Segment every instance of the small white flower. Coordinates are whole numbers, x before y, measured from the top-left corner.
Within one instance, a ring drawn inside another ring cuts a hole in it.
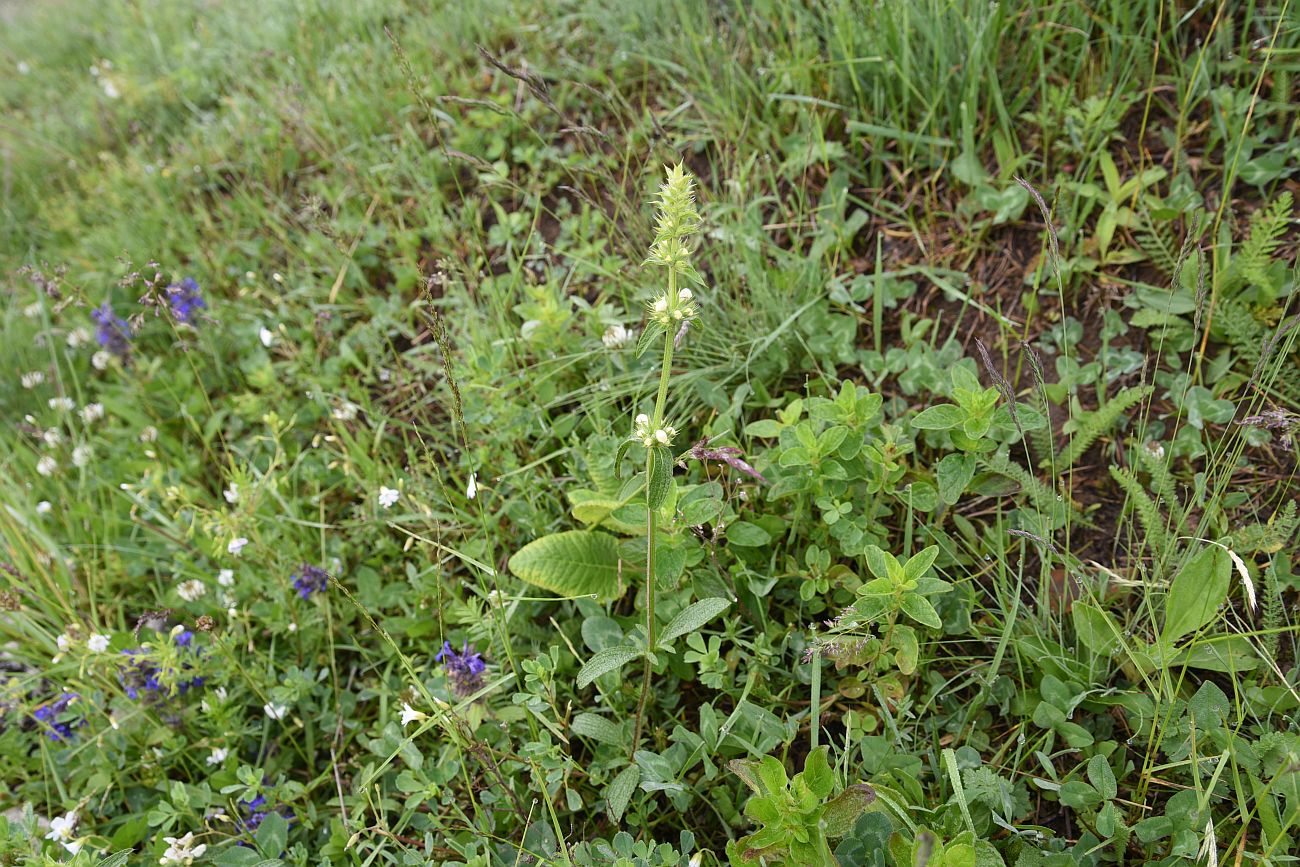
[[[229,587],[233,586],[235,582],[234,573],[232,569],[221,569],[218,574],[217,581],[220,586],[225,587]]]
[[[470,476],[466,491],[467,497],[471,500],[475,499],[478,491],[477,478],[476,473],[472,472]]]
[[[73,833],[77,822],[77,816],[75,812],[69,812],[61,817],[55,817],[50,820],[50,831],[45,835],[45,839],[56,841],[68,848],[68,844],[74,841]]]
[[[100,79],[103,91],[109,99],[115,100],[121,97],[120,92],[114,83],[109,79],[105,77]]]
[[[42,457],[38,462],[36,468],[38,473],[44,476],[51,476],[58,470],[58,464],[55,459],[47,455]]]
[[[667,445],[670,440],[667,431],[661,428],[655,431],[654,437],[660,444]]]
[[[259,331],[259,339],[263,346],[268,348],[271,347],[274,342],[275,338],[274,332],[265,327],[261,327]]]
[[[21,384],[26,389],[33,389],[45,381],[45,375],[43,371],[37,370],[23,373],[20,378]]]
[[[273,281],[280,283],[284,281],[283,275],[278,272],[273,272],[271,276]]]
[[[102,371],[107,369],[110,365],[112,356],[107,350],[99,350],[94,353],[92,357],[92,364],[95,369]]]
[[[62,443],[62,432],[56,428],[51,428],[42,433],[42,439],[47,447],[54,448]]]
[[[60,633],[56,639],[56,644],[60,652],[66,652],[72,647],[72,638],[66,633]]]
[[[207,589],[205,584],[200,579],[193,579],[182,583],[177,587],[178,593],[182,599],[188,602],[194,602],[206,594]]]
[[[687,302],[693,299],[693,292],[688,288],[681,288],[678,293],[678,300],[681,302]]]
[[[72,411],[75,407],[75,403],[71,398],[65,397],[56,397],[48,399],[47,403],[50,408],[57,411],[66,412]]]
[[[40,318],[43,308],[40,302],[35,302],[24,307],[22,311],[24,316],[31,319]]]
[[[668,299],[666,295],[662,295],[654,301],[653,309],[656,314],[661,314],[666,313],[668,306]]]
[[[356,404],[345,401],[333,410],[332,414],[335,419],[342,421],[350,421],[355,419],[360,408]]]
[[[404,728],[412,722],[421,722],[427,720],[428,716],[423,712],[414,709],[407,703],[402,704],[401,723]]]
[[[16,68],[20,75],[27,75],[30,73],[31,69],[30,65],[25,61],[19,61]]]
[[[110,643],[110,636],[106,634],[92,634],[87,641],[87,646],[90,651],[97,653],[105,652],[108,648]]]
[[[222,764],[228,756],[229,752],[227,748],[214,748],[209,757],[206,758],[206,764],[212,766]]]
[[[648,415],[644,413],[636,415],[635,423],[638,428],[644,428],[648,427],[650,423],[650,419]]]
[[[233,539],[227,546],[228,553],[234,556],[239,556],[246,545],[248,544],[249,540],[243,537]]]
[[[239,490],[237,484],[232,482],[227,489],[223,490],[223,496],[227,503],[231,504],[238,503],[240,496]]]
[[[602,336],[602,341],[605,346],[611,350],[621,348],[627,345],[631,342],[633,335],[626,327],[621,324],[613,324],[607,328]]]
[[[270,702],[264,705],[264,711],[269,718],[276,720],[283,720],[288,711],[287,706]]]
[[[140,431],[139,438],[140,442],[145,443],[151,443],[156,441],[158,437],[158,433],[157,428],[151,425],[145,427]]]
[[[202,856],[206,850],[207,844],[194,845],[194,832],[189,832],[180,838],[172,837],[164,837],[164,841],[169,844],[167,848],[160,859],[160,865],[167,867],[171,865],[189,865]]]
[[[387,509],[394,505],[398,500],[401,494],[398,490],[386,487],[381,485],[378,494],[378,503],[382,508]]]
[[[87,465],[93,456],[93,452],[90,446],[85,443],[74,448],[71,457],[73,465],[79,468]]]
[[[36,509],[37,513],[42,515],[47,514],[52,510],[52,504],[48,501],[41,501],[37,504]]]
[[[67,347],[75,349],[89,342],[91,335],[87,328],[82,327],[78,327],[71,330],[66,337]]]
[[[105,410],[102,403],[90,403],[81,409],[81,416],[84,423],[90,424],[103,418],[105,414]]]

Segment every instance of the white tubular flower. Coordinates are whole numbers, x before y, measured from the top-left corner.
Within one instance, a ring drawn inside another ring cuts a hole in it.
[[[102,653],[108,650],[110,642],[110,636],[106,634],[92,634],[87,641],[87,648],[91,651],[97,653]]]
[[[389,488],[381,485],[379,490],[377,499],[379,504],[383,509],[387,509],[394,505],[398,500],[400,496],[400,492],[396,489]]]
[[[278,721],[283,720],[289,710],[286,705],[269,702],[264,705],[264,712],[270,718]]]
[[[403,703],[401,715],[401,723],[404,728],[412,722],[421,722],[427,720],[428,716],[423,712],[413,709],[408,703]]]

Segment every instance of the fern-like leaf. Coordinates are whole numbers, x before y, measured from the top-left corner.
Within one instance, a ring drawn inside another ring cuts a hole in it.
[[[1186,525],[1187,513],[1178,495],[1176,483],[1163,456],[1143,446],[1135,446],[1129,453],[1134,456],[1136,461],[1150,476],[1150,488],[1157,494],[1160,504],[1167,508],[1173,520],[1172,532],[1176,534]]]
[[[1056,457],[1056,467],[1061,468],[1072,466],[1086,451],[1098,437],[1110,430],[1123,413],[1151,395],[1154,390],[1150,385],[1126,388],[1094,411],[1086,414],[1076,420],[1077,428],[1068,444]]]
[[[1235,287],[1243,284],[1258,285],[1267,282],[1265,273],[1273,254],[1281,244],[1291,219],[1293,207],[1293,196],[1287,190],[1270,204],[1251,215],[1249,233],[1232,259],[1226,281],[1228,286]]]
[[[1165,519],[1155,502],[1139,482],[1129,471],[1112,465],[1109,470],[1112,477],[1127,496],[1127,502],[1133,509],[1146,533],[1146,538],[1157,561],[1162,560],[1169,548],[1169,538]]]

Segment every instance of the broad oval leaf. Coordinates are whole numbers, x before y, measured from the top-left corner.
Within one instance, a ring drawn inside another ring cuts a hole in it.
[[[699,629],[731,605],[730,601],[720,597],[714,597],[701,600],[687,607],[672,619],[661,635],[659,644],[666,647],[676,638],[682,635]]]
[[[1231,577],[1231,563],[1227,552],[1217,546],[1209,546],[1188,561],[1172,582],[1165,606],[1165,624],[1159,640],[1166,647],[1170,647],[1183,637],[1205,626],[1215,617],[1220,606],[1227,598]]]
[[[966,412],[956,405],[948,404],[941,404],[927,408],[912,419],[912,426],[919,429],[943,430],[958,426],[966,420],[967,416]]]
[[[570,727],[574,733],[607,745],[618,746],[624,746],[623,730],[618,725],[602,716],[588,712],[578,713],[573,720]]]
[[[577,530],[552,534],[536,539],[514,554],[509,561],[509,569],[522,580],[564,596],[594,595],[602,599],[616,598],[620,593],[618,543],[616,537],[599,531]]]
[[[578,688],[586,687],[598,676],[618,669],[632,660],[640,657],[643,653],[640,649],[628,646],[620,646],[603,650],[593,655],[581,668],[576,679]]]
[[[606,792],[606,797],[609,815],[613,820],[618,821],[626,810],[631,797],[640,781],[641,773],[639,766],[632,764],[623,770],[609,785]]]

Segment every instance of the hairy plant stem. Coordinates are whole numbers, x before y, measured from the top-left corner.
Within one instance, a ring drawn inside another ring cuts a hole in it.
[[[655,601],[656,593],[655,562],[656,544],[655,540],[656,522],[656,510],[649,506],[649,481],[654,471],[655,454],[653,449],[648,449],[646,474],[647,520],[646,617],[647,650],[643,668],[643,680],[636,714],[632,747],[633,754],[640,745],[645,708],[649,695],[652,673],[651,655],[655,646]],[[659,384],[651,428],[656,429],[662,425],[667,393],[673,358],[675,333],[670,329],[666,329]],[[669,271],[668,293],[671,298],[676,296],[676,272]]]

